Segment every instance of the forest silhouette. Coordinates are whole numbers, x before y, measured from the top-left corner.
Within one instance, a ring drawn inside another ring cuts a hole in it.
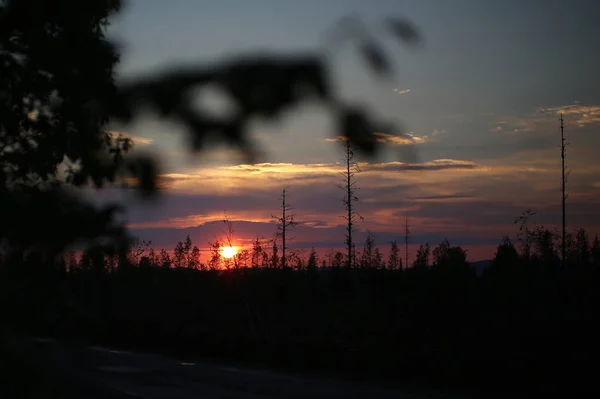
[[[260,151],[246,136],[247,123],[254,117],[277,119],[282,112],[305,101],[318,101],[338,119],[338,133],[362,155],[376,158],[380,144],[373,133],[396,130],[366,114],[363,107],[344,103],[331,91],[326,58],[321,53],[283,56],[265,54],[234,57],[213,67],[175,68],[147,79],[116,85],[113,75],[119,52],[103,35],[110,18],[121,8],[118,0],[69,1],[7,0],[0,2],[0,212],[0,236],[3,245],[0,269],[2,352],[4,374],[26,386],[35,376],[31,373],[36,354],[25,355],[11,339],[33,335],[227,362],[245,362],[305,372],[340,373],[355,377],[419,383],[468,393],[569,393],[598,391],[594,363],[599,357],[597,311],[599,303],[600,242],[581,229],[568,235],[566,259],[561,263],[559,238],[553,230],[531,223],[529,210],[515,220],[515,239],[502,237],[492,264],[479,274],[468,261],[466,251],[446,240],[435,247],[422,243],[411,266],[403,261],[401,244],[391,243],[387,260],[370,234],[363,246],[351,238],[356,209],[348,162],[345,203],[339,214],[347,214],[346,250],[323,259],[314,250],[305,258],[289,250],[282,260],[285,241],[256,239],[252,247],[223,260],[221,248],[230,244],[225,239],[212,242],[208,257],[201,258],[198,246],[188,235],[172,249],[154,248],[150,242],[134,241],[117,219],[119,204],[98,208],[86,202],[76,189],[90,185],[100,188],[134,181],[139,193],[149,197],[159,194],[156,177],[161,169],[152,159],[130,156],[131,139],[106,133],[108,121],[130,122],[146,107],[186,126],[191,151],[210,151],[214,143],[234,144],[252,163]],[[393,72],[389,58],[359,19],[351,18],[338,23],[330,49],[347,39],[356,43],[370,70],[386,80]],[[217,84],[235,99],[239,112],[233,117],[222,120],[191,106],[193,87]],[[401,18],[382,21],[389,34],[406,44],[419,43],[420,33]],[[279,220],[282,225],[292,226],[288,213]],[[78,257],[73,248],[78,245],[86,247]]]

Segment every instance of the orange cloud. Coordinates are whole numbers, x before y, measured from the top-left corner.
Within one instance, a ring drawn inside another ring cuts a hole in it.
[[[111,130],[105,132],[112,137],[116,137],[121,136],[131,139],[134,144],[139,146],[148,145],[152,144],[155,140],[139,136],[132,136],[122,132],[114,131],[109,131]]]
[[[587,105],[573,104],[571,105],[562,106],[551,108],[543,108],[539,110],[540,112],[549,113],[556,115],[562,114],[567,117],[571,117],[580,128],[590,124],[600,123],[600,105]]]
[[[222,211],[215,211],[205,214],[193,214],[182,217],[174,217],[156,221],[150,222],[132,223],[127,226],[130,228],[177,228],[179,229],[198,226],[207,223],[224,220],[224,216]],[[228,211],[227,214],[228,219],[232,221],[241,220],[250,220],[254,222],[269,223],[275,220],[269,216],[265,216],[265,211],[235,211]]]
[[[394,145],[410,145],[415,144],[424,143],[428,141],[428,136],[416,136],[413,132],[408,132],[401,136],[380,132],[372,133],[377,137],[377,141],[381,143],[389,144]]]
[[[188,173],[177,173],[165,174],[160,176],[161,185],[170,190],[197,193],[233,194],[259,188],[265,190],[290,185],[298,187],[304,187],[316,184],[324,184],[337,183],[345,169],[341,163],[304,164],[282,163],[263,163],[251,165],[243,165],[204,167]],[[423,181],[425,177],[421,174],[413,177],[408,176],[409,172],[432,172],[430,178],[435,180],[435,173],[446,172],[444,179],[448,179],[448,173],[460,176],[475,172],[487,172],[487,168],[469,161],[442,159],[422,163],[414,163],[391,162],[374,164],[368,163],[360,163],[361,172],[358,178],[369,179],[370,185],[374,185],[378,182],[388,184],[392,181],[398,181],[401,173],[403,179],[419,181]]]

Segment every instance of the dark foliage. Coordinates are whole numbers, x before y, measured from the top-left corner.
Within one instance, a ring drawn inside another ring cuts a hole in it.
[[[156,193],[157,167],[151,159],[133,159],[125,156],[132,144],[129,139],[108,134],[104,129],[109,120],[129,122],[144,108],[149,107],[163,116],[187,126],[191,150],[199,151],[216,142],[223,142],[239,148],[252,163],[258,150],[246,135],[247,124],[254,118],[274,119],[302,102],[318,100],[338,118],[339,132],[347,137],[365,154],[374,155],[378,147],[373,132],[387,130],[359,107],[342,103],[332,92],[326,54],[300,54],[289,56],[270,54],[239,56],[211,66],[188,68],[175,67],[160,75],[116,86],[114,80],[114,67],[119,58],[114,46],[105,39],[104,30],[110,16],[120,9],[121,0],[94,0],[83,2],[68,0],[5,0],[0,5],[0,165],[0,196],[12,204],[16,201],[10,197],[24,185],[29,187],[29,196],[39,191],[44,200],[59,200],[65,184],[80,186],[92,183],[98,188],[132,174],[142,194]],[[365,55],[374,72],[391,71],[390,61],[359,20],[341,23],[336,30],[338,40],[354,40],[367,50]],[[193,90],[207,85],[220,88],[228,95],[233,105],[233,116],[221,118],[193,106]],[[94,220],[84,234],[102,236],[114,231],[110,226],[112,213],[107,210],[98,211],[91,207],[77,206],[88,211],[87,220]],[[400,20],[386,20],[387,33],[409,44],[416,42],[418,34],[410,24]],[[45,228],[35,233],[37,242],[42,243],[49,237]],[[13,217],[23,217],[32,210],[21,206]],[[72,244],[72,237],[59,237],[65,240],[61,245]],[[3,238],[20,241],[15,232]]]
[[[10,273],[12,284],[1,288],[4,315],[11,323],[36,334],[167,353],[188,358],[195,356],[218,361],[249,361],[280,368],[340,373],[415,382],[468,392],[567,392],[571,395],[597,390],[592,369],[588,366],[600,353],[595,315],[600,298],[596,285],[600,270],[591,263],[578,261],[561,270],[541,260],[514,258],[515,251],[509,240],[504,240],[493,263],[480,278],[447,241],[433,249],[434,265],[403,269],[392,269],[364,263],[362,268],[317,268],[314,252],[307,269],[252,267],[212,270],[200,265],[174,267],[144,255],[137,264],[110,269],[107,255],[98,257],[96,250],[84,253],[79,267],[66,273],[62,263],[35,274],[25,272],[40,260],[35,257],[12,261],[4,273]]]

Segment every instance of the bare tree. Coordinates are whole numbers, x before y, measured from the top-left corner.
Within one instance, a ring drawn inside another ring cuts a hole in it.
[[[257,236],[254,241],[253,244],[251,256],[251,263],[252,267],[256,268],[260,266],[261,266],[262,256],[264,253],[264,237],[259,237]]]
[[[149,251],[152,244],[151,240],[148,241],[139,239],[139,236],[133,239],[131,250],[131,255],[136,266],[139,264],[139,259],[148,251]]]
[[[363,218],[355,209],[355,205],[359,200],[356,194],[357,189],[355,175],[361,171],[354,159],[355,155],[352,145],[348,137],[344,137],[345,143],[345,149],[344,160],[345,170],[342,174],[344,178],[343,184],[340,186],[344,191],[343,203],[345,208],[346,213],[343,217],[347,222],[345,241],[347,252],[347,267],[352,267],[356,265],[354,246],[352,235],[355,223],[358,219],[363,220]]]
[[[567,170],[565,159],[566,155],[566,147],[570,144],[565,142],[564,131],[564,120],[562,112],[560,118],[561,144],[562,174],[561,184],[562,202],[562,230],[561,253],[561,258],[562,266],[565,267],[566,255],[566,199],[568,198],[568,194],[566,192],[566,186],[567,180],[571,172]]]
[[[518,239],[521,243],[521,255],[525,260],[529,260],[531,256],[531,244],[532,232],[529,227],[528,223],[531,217],[535,216],[537,212],[530,209],[527,209],[519,216],[515,219],[514,223],[519,225],[519,230],[517,234]]]
[[[407,269],[409,264],[408,261],[408,245],[410,232],[408,222],[408,217],[406,217],[405,220],[405,266]]]
[[[222,245],[221,240],[217,238],[214,242],[209,242],[210,252],[211,256],[208,264],[211,271],[212,270],[217,270],[220,268],[222,259],[221,250]]]
[[[226,247],[233,248],[234,232],[233,226],[231,222],[228,218],[226,212],[224,212],[224,218],[223,222],[227,225],[227,231],[224,232],[225,236],[224,242]],[[238,268],[239,265],[237,256],[233,256],[230,258],[224,258],[225,265],[226,269],[229,269],[232,261],[234,268]]]
[[[283,188],[281,197],[279,198],[281,202],[280,208],[281,214],[280,216],[271,216],[277,220],[278,228],[278,232],[276,238],[281,238],[282,243],[281,250],[282,250],[281,267],[286,269],[287,265],[287,256],[286,252],[288,247],[286,243],[291,239],[288,235],[289,229],[297,224],[294,220],[295,214],[290,212],[294,209],[287,202],[288,193],[287,195],[287,188]]]

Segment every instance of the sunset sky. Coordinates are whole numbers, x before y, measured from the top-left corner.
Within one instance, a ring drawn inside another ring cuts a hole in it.
[[[380,157],[362,165],[358,180],[360,203],[357,208],[365,220],[356,225],[359,232],[372,231],[377,244],[388,247],[391,240],[403,241],[404,216],[409,218],[413,243],[438,244],[444,237],[467,248],[470,260],[489,259],[503,234],[516,235],[515,217],[529,207],[538,211],[536,222],[557,226],[560,222],[560,138],[558,114],[565,113],[569,169],[568,229],[584,227],[592,234],[600,233],[600,39],[600,1],[516,0],[490,1],[462,0],[362,0],[214,0],[129,0],[124,12],[114,22],[109,32],[123,47],[120,80],[159,70],[174,63],[217,62],[233,53],[269,50],[287,52],[316,49],[321,43],[320,35],[340,17],[356,13],[377,30],[377,20],[394,14],[410,19],[425,36],[424,45],[415,50],[386,41],[399,69],[395,84],[375,79],[351,45],[340,49],[333,58],[336,89],[347,100],[363,103],[383,117],[394,120],[413,135],[419,163],[406,164],[398,151],[405,143],[390,136]],[[276,230],[271,217],[278,210],[281,188],[289,186],[289,199],[300,225],[294,230],[294,245],[303,248],[318,247],[322,252],[343,245],[342,193],[339,189],[342,153],[340,143],[330,141],[338,135],[328,114],[321,107],[308,105],[287,116],[280,125],[256,124],[252,134],[266,153],[260,165],[241,165],[241,158],[223,146],[193,159],[187,152],[182,128],[149,115],[128,126],[110,126],[138,139],[137,151],[154,153],[161,159],[163,178],[169,188],[155,205],[139,203],[129,192],[110,190],[93,196],[100,201],[116,198],[130,205],[126,218],[134,234],[153,241],[156,247],[171,249],[188,234],[201,249],[222,234],[224,210],[234,226],[237,246],[248,245],[256,234],[272,239]],[[365,234],[357,234],[357,249],[362,247]],[[209,92],[202,101],[214,101]]]

